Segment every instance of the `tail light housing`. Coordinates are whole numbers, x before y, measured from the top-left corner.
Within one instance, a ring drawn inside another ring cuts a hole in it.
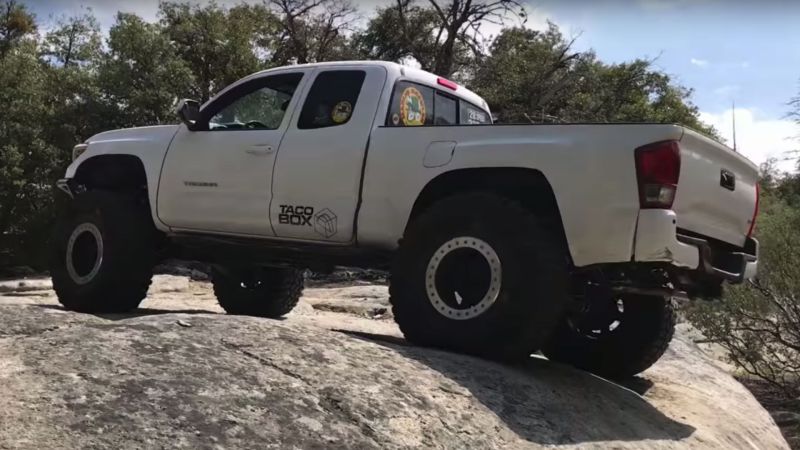
[[[679,145],[677,141],[663,141],[636,148],[635,153],[635,159],[640,205],[644,209],[671,209],[674,201],[680,174],[681,160]]]
[[[760,187],[757,182],[755,185],[755,196],[756,194],[755,202],[755,206],[753,214],[748,232],[747,237],[752,237],[752,235],[755,230],[756,221],[759,211],[759,207]]]

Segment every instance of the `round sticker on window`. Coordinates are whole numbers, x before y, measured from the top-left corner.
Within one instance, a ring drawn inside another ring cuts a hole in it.
[[[341,124],[348,121],[351,116],[352,112],[352,106],[350,102],[345,101],[341,101],[334,106],[332,113],[332,118],[333,122],[337,124]]]
[[[400,106],[401,120],[405,126],[419,126],[425,124],[426,114],[426,108],[423,95],[419,90],[413,87],[408,87],[402,93]]]
[[[392,124],[396,126],[400,124],[400,118],[399,114],[396,113],[392,115]]]

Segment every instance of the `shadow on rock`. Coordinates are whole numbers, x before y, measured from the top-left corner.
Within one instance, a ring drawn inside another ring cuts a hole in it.
[[[695,428],[667,417],[636,392],[647,392],[654,383],[642,378],[635,378],[625,383],[625,387],[587,373],[541,358],[535,357],[520,365],[508,366],[473,357],[413,346],[400,338],[341,330],[336,331],[389,348],[408,358],[415,360],[440,373],[456,385],[449,388],[456,392],[464,389],[498,417],[512,430],[525,440],[542,445],[557,445],[612,441],[681,440],[691,436]]]

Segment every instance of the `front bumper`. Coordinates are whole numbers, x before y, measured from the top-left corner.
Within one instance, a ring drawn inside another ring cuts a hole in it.
[[[759,247],[758,241],[752,238],[747,239],[744,248],[735,250],[712,243],[709,239],[681,234],[677,228],[677,217],[673,210],[640,210],[638,221],[634,249],[634,262],[665,262],[677,267],[696,270],[733,283],[740,283],[755,276],[757,272]]]

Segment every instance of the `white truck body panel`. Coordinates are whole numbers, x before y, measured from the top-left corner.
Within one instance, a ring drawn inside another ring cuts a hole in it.
[[[381,128],[374,130],[365,172],[363,196],[364,202],[359,220],[359,243],[393,248],[402,234],[417,196],[429,181],[442,174],[454,170],[476,168],[527,168],[542,172],[550,183],[557,201],[573,261],[578,266],[602,262],[622,262],[631,260],[639,206],[633,150],[644,143],[680,138],[683,128],[671,125],[561,125],[513,126],[494,125],[465,127]],[[437,141],[457,141],[452,161],[444,166],[426,168],[423,163],[428,145]]]
[[[380,95],[362,95],[356,104],[349,121],[343,125],[324,128],[302,130],[297,127],[299,110],[294,111],[290,126],[284,137],[276,159],[273,180],[273,194],[270,211],[276,236],[284,238],[342,243],[352,242],[356,214],[361,186],[361,174],[373,121],[377,113]],[[331,221],[335,216],[336,226],[321,234],[317,229],[317,223],[312,227],[298,227],[275,220],[287,206],[297,205],[314,208],[315,214],[328,214]],[[366,71],[362,92],[383,92],[388,72],[381,66],[346,65],[342,64],[335,68],[346,70],[350,69]],[[320,70],[311,75],[306,87],[310,87]],[[299,95],[303,98],[309,93],[307,89]]]
[[[278,128],[274,130],[224,130],[191,132],[183,125],[174,140],[164,160],[157,206],[158,215],[162,221],[173,229],[264,236],[275,236],[270,221],[269,206],[272,195],[272,180],[275,157],[292,117],[287,112]],[[295,110],[300,97],[295,94],[286,111]],[[224,90],[217,97],[254,77],[249,77]],[[291,72],[309,73],[311,69],[300,69],[275,73]],[[298,91],[303,90],[305,78],[300,83]]]
[[[752,162],[724,146],[693,131],[687,129],[680,142],[682,161],[679,186],[673,208],[677,214],[678,227],[708,236],[742,247],[753,218],[758,177],[758,169]],[[720,187],[721,170],[726,170],[735,176],[735,187],[733,191]]]
[[[681,267],[697,268],[700,263],[698,248],[677,241],[678,228],[742,247],[746,239],[755,206],[757,170],[753,164],[721,145],[677,125],[632,124],[570,125],[510,125],[385,127],[395,82],[405,80],[428,86],[488,109],[481,98],[461,86],[455,91],[441,87],[437,76],[388,62],[346,62],[295,66],[257,73],[227,88],[204,107],[243,83],[282,73],[300,72],[304,75],[277,130],[189,131],[185,125],[113,131],[90,138],[88,150],[69,166],[66,177],[72,179],[81,163],[97,155],[130,154],[140,159],[145,168],[155,226],[168,233],[186,231],[394,250],[405,229],[415,202],[427,184],[444,173],[466,169],[515,168],[541,172],[547,180],[555,197],[574,265],[637,261],[665,261]],[[367,74],[350,121],[343,125],[313,130],[297,129],[298,116],[315,78],[323,71],[361,69]],[[680,141],[682,163],[674,210],[644,210],[640,208],[634,150],[643,145],[666,140]],[[285,205],[313,209],[315,218],[324,212],[325,223],[335,220],[333,233],[281,223],[279,217]],[[732,191],[720,187],[720,170],[735,174],[736,188]]]
[[[159,191],[159,182],[162,165],[169,146],[181,126],[177,125],[167,125],[115,130],[101,133],[94,136],[87,141],[89,148],[69,165],[66,171],[65,178],[70,179],[75,178],[78,168],[90,158],[101,155],[131,155],[137,157],[143,164],[147,178],[149,200],[151,205],[156,205]],[[169,227],[161,222],[153,207],[152,214],[155,225],[161,231],[169,232]]]

